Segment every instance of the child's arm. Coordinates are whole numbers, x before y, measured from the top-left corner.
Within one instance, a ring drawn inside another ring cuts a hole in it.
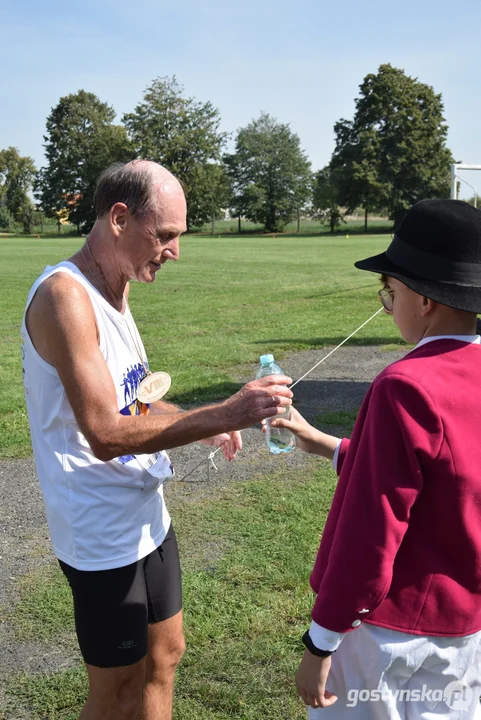
[[[278,419],[271,421],[271,425],[277,427],[287,427],[296,437],[296,444],[298,448],[308,453],[316,454],[332,460],[337,446],[341,440],[337,437],[321,432],[308,423],[296,409],[291,406],[290,413],[290,420]]]

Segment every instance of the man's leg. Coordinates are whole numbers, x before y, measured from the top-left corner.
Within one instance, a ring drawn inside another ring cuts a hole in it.
[[[68,580],[73,593],[76,631],[89,678],[89,692],[87,702],[80,716],[81,720],[139,720],[142,704],[143,688],[146,675],[146,658],[148,651],[148,605],[144,574],[144,559],[130,565],[104,571],[84,571],[78,570],[60,561],[60,565]]]
[[[142,694],[146,671],[146,660],[144,659],[135,664],[124,667],[108,668],[101,668],[86,664],[89,682],[89,693],[87,702],[79,716],[79,720],[139,720],[142,706]]]
[[[185,644],[182,628],[182,596],[181,573],[177,543],[172,525],[161,546],[156,553],[151,554],[145,564],[145,583],[148,600],[149,615],[148,638],[148,649],[146,661],[146,675],[141,720],[170,720],[172,716],[172,707],[175,672],[184,652]]]
[[[182,611],[166,620],[149,625],[149,648],[146,663],[146,674],[143,697],[141,720],[171,720],[175,672],[185,650],[185,643],[182,628]]]

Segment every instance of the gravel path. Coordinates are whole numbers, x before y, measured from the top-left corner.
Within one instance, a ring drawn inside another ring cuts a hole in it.
[[[40,491],[32,460],[0,460],[0,505],[2,509],[2,526],[0,530],[0,681],[2,674],[18,670],[45,671],[64,667],[72,662],[72,647],[45,648],[41,643],[17,643],[1,609],[8,609],[18,597],[17,586],[19,576],[53,560]],[[296,387],[296,408],[309,419],[322,412],[341,410],[357,410],[373,378],[388,364],[404,356],[405,350],[384,351],[378,347],[356,347],[343,347]],[[250,429],[243,432],[244,450],[234,463],[226,463],[219,452],[214,459],[219,471],[210,468],[205,460],[209,450],[204,446],[192,445],[169,452],[176,468],[176,480],[167,484],[165,489],[167,500],[181,497],[194,501],[231,482],[243,481],[276,468],[279,462],[287,463],[297,471],[312,462],[312,458],[299,452],[280,458],[271,457],[264,446],[261,432],[257,429]],[[295,380],[321,359],[328,349],[299,352],[285,357],[282,363],[282,370]],[[237,369],[234,379],[245,383],[254,377],[258,366],[246,365]],[[2,714],[0,689],[0,719]]]

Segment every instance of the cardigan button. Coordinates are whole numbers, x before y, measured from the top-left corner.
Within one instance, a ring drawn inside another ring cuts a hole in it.
[[[358,627],[361,623],[361,620],[358,619],[353,621],[352,626],[354,628]]]

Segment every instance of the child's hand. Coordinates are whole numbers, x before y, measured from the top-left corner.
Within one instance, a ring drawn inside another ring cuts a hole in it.
[[[271,426],[276,427],[284,427],[290,430],[296,437],[296,446],[305,452],[312,452],[312,444],[316,431],[314,427],[310,425],[296,409],[291,406],[290,411],[290,419],[288,420],[279,417],[275,419],[270,419]],[[266,430],[265,419],[262,422],[262,429],[264,433]]]
[[[316,657],[306,650],[296,675],[296,683],[297,691],[299,695],[307,705],[313,708],[326,708],[334,704],[338,700],[337,696],[326,690],[326,683],[331,666],[331,657]]]

